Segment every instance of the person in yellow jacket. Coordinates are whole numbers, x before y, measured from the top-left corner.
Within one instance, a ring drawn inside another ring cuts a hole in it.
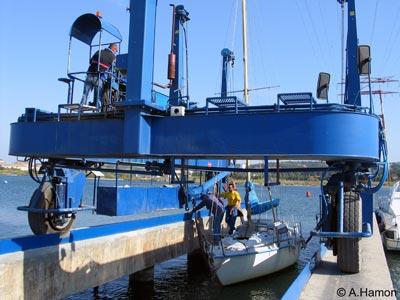
[[[229,227],[229,234],[232,234],[235,229],[236,217],[237,219],[238,213],[242,219],[243,215],[240,208],[241,198],[239,193],[235,190],[235,186],[233,182],[228,183],[228,191],[226,192],[222,192],[219,196],[228,200],[228,204],[225,208],[226,213],[225,220]]]

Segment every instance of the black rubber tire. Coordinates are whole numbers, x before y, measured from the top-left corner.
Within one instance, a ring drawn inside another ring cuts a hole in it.
[[[36,213],[28,212],[28,217],[29,225],[33,233],[37,235],[44,234],[57,233],[61,233],[63,234],[68,232],[72,226],[74,221],[74,217],[65,218],[65,223],[61,226],[57,226],[53,221],[54,216],[47,214]],[[49,209],[54,207],[55,199],[55,194],[53,186],[50,182],[45,182],[40,187],[36,189],[31,198],[29,207],[35,206],[35,208]]]
[[[341,271],[347,273],[358,273],[360,270],[360,257],[359,238],[342,238],[337,240],[337,253],[338,251],[337,260],[338,266]],[[351,232],[360,231],[362,226],[361,211],[361,199],[358,193],[349,191],[344,193],[344,232]]]

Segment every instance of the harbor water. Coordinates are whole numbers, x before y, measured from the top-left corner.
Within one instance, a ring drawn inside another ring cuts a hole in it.
[[[223,288],[212,275],[205,270],[191,267],[185,255],[155,266],[155,276],[154,287],[145,294],[146,298],[158,299],[279,299],[319,246],[318,239],[314,238],[302,252],[297,264],[280,272],[250,281]],[[27,219],[27,214],[16,210],[17,206],[27,205],[32,194],[37,185],[29,176],[8,176],[0,175],[0,239],[2,239],[31,234]],[[320,188],[316,186],[278,186],[273,188],[273,196],[281,199],[278,211],[280,218],[289,221],[301,222],[303,235],[306,239],[315,225],[315,217],[319,210],[319,200]],[[129,285],[129,278],[127,276],[103,285],[95,289],[90,289],[71,296],[66,299],[139,299],[135,293],[135,287]],[[94,215],[90,212],[83,212],[78,214],[74,226],[76,228],[123,221],[144,216],[114,217],[100,216]],[[388,263],[395,289],[400,290],[400,253],[386,253]],[[375,204],[384,197],[389,196],[390,188],[384,188],[375,196]],[[91,204],[91,182],[87,187],[85,202]],[[261,198],[266,198],[269,194],[259,186],[257,195]],[[102,185],[113,185],[113,181],[102,180]],[[243,188],[238,190],[243,195]]]

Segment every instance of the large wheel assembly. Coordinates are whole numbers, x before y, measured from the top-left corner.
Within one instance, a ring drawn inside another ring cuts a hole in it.
[[[337,241],[337,261],[339,268],[342,272],[351,273],[358,273],[360,270],[360,257],[359,238],[339,238]],[[360,195],[356,192],[352,191],[348,191],[344,193],[344,219],[343,228],[345,232],[359,232],[362,227],[361,210],[361,206]]]
[[[39,235],[39,234],[60,233],[65,233],[69,231],[74,221],[74,216],[72,215],[47,213],[40,213],[28,212],[28,219],[30,227],[33,233]],[[49,182],[45,182],[36,189],[31,198],[30,202],[29,207],[35,208],[46,209],[50,209],[55,208],[56,200],[56,194],[54,190],[53,185]]]

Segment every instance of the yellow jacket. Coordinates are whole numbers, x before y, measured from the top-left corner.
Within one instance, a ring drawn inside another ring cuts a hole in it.
[[[241,199],[240,194],[236,191],[229,192],[228,190],[228,192],[224,192],[220,194],[220,197],[225,198],[228,200],[228,206],[240,206]]]

